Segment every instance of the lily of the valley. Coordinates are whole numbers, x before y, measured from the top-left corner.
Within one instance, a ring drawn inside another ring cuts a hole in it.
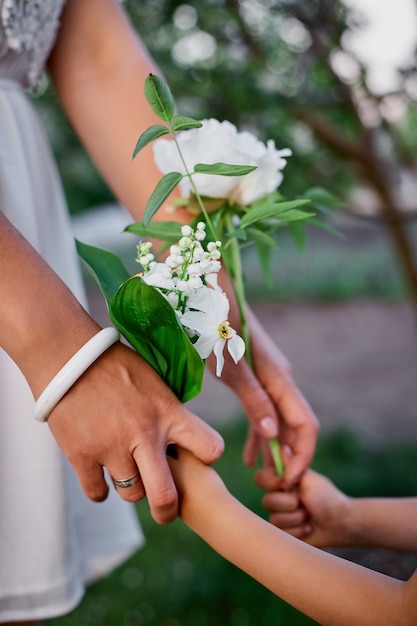
[[[230,325],[228,320],[229,308],[229,302],[224,293],[208,287],[202,287],[188,299],[187,307],[194,310],[187,310],[181,318],[181,324],[186,327],[197,332],[199,336],[194,346],[201,358],[206,359],[213,351],[216,357],[216,375],[220,377],[224,364],[223,352],[226,345],[229,353],[236,364],[241,359],[245,351],[245,345],[243,340]]]

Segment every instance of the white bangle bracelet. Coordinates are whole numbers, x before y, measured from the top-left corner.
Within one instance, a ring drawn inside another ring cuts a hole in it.
[[[116,328],[108,327],[100,331],[78,350],[55,376],[36,401],[34,409],[34,416],[37,421],[46,422],[50,414],[58,403],[67,392],[95,360],[100,356],[112,345],[121,338]]]

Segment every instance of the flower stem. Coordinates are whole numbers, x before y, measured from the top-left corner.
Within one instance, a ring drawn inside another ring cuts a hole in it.
[[[250,333],[245,310],[245,297],[242,266],[241,254],[238,241],[235,237],[230,237],[228,244],[228,254],[224,256],[227,271],[230,277],[238,306],[243,337],[246,348],[246,359],[253,372],[254,370],[254,362],[251,347]],[[276,472],[280,476],[284,476],[284,465],[282,459],[278,438],[268,440],[269,445]],[[232,218],[230,214],[226,214],[225,220],[225,224],[227,232],[231,233],[233,229]]]
[[[171,128],[171,132],[175,144],[182,162],[187,176],[190,181],[193,191],[201,210],[205,220],[206,224],[210,230],[212,237],[216,240],[218,239],[217,234],[211,221],[205,206],[197,189],[193,180],[192,174],[190,173],[181,151],[175,132]]]

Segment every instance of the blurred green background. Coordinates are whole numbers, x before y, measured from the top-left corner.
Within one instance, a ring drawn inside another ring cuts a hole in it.
[[[181,114],[230,120],[238,126],[255,132],[261,140],[274,139],[278,148],[289,147],[294,151],[285,171],[282,193],[290,199],[312,187],[325,188],[340,200],[327,220],[340,236],[309,227],[305,252],[300,255],[288,233],[281,233],[273,260],[274,289],[265,289],[253,250],[246,253],[245,263],[248,295],[253,300],[330,303],[375,298],[381,303],[403,303],[416,309],[417,296],[415,263],[417,196],[417,123],[415,55],[396,72],[393,82],[381,90],[367,65],[350,44],[358,29],[367,27],[367,16],[335,0],[313,0],[309,3],[293,0],[209,0],[203,3],[162,0],[127,0],[124,4],[136,28],[159,65],[172,90]],[[47,622],[54,626],[147,626],[261,626],[268,624],[303,625],[313,623],[217,556],[178,521],[167,527],[158,527],[150,518],[146,503],[137,505],[147,538],[147,546],[109,577],[92,586],[80,607],[69,616]],[[314,464],[351,495],[411,495],[416,493],[417,445],[405,443],[381,447],[368,446],[351,430],[340,430],[321,436]],[[32,98],[45,124],[60,169],[70,210],[75,219],[85,212],[96,211],[99,220],[101,207],[114,199],[67,124],[48,81]],[[218,427],[226,440],[226,453],[216,466],[234,494],[262,516],[260,491],[253,485],[252,472],[242,465],[241,455],[246,429],[244,417]],[[382,567],[405,577],[407,564],[387,555]],[[377,567],[382,563],[367,555],[367,565]],[[364,554],[348,553],[348,558],[364,559]]]

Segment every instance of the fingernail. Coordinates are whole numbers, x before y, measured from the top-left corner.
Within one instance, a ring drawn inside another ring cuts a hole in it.
[[[265,417],[260,421],[260,425],[262,429],[263,433],[263,435],[267,438],[272,438],[277,436],[278,432],[276,421],[273,418],[269,417]]]

